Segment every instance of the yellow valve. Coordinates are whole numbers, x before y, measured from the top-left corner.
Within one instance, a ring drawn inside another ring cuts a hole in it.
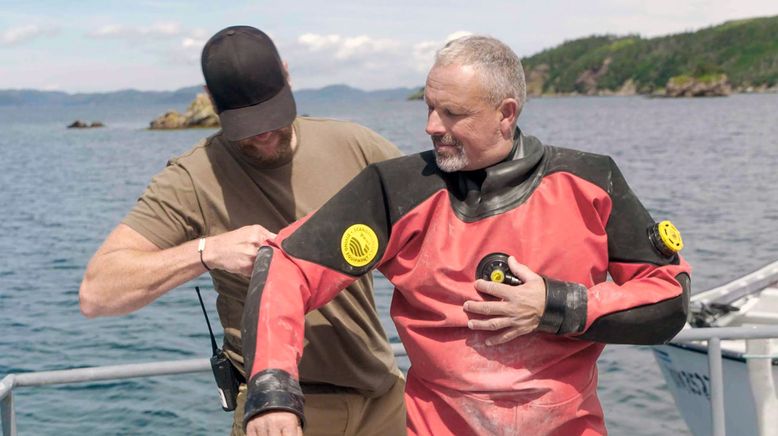
[[[681,250],[684,246],[681,235],[677,228],[668,220],[665,220],[653,225],[649,229],[649,238],[652,244],[660,254],[668,258],[672,257]]]
[[[491,281],[494,282],[501,283],[505,280],[505,276],[504,272],[498,269],[496,269],[491,272],[490,277]]]
[[[658,232],[661,240],[667,249],[675,253],[680,252],[684,245],[681,235],[677,228],[668,220],[663,220],[658,225]]]

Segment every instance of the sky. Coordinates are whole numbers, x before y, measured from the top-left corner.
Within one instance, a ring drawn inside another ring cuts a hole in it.
[[[526,57],[569,40],[596,34],[637,34],[648,37],[691,31],[741,18],[778,15],[778,0],[598,0],[576,1],[548,0],[420,0],[362,1],[270,0],[261,1],[137,0],[133,1],[103,0],[26,0],[20,1],[0,0],[0,89],[35,89],[74,92],[103,92],[123,89],[171,90],[203,83],[199,62],[201,48],[210,36],[226,26],[241,24],[254,26],[270,34],[290,68],[294,89],[318,88],[333,84],[345,84],[366,90],[422,86],[436,50],[452,37],[466,33],[488,34],[506,42],[519,56]]]

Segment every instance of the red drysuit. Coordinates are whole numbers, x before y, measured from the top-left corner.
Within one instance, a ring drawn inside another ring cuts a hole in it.
[[[443,173],[436,167],[432,151],[371,165],[316,213],[282,231],[271,247],[263,247],[258,254],[244,314],[244,347],[251,375],[245,421],[270,409],[293,411],[302,418],[302,398],[297,381],[297,365],[303,345],[304,314],[326,303],[355,278],[377,267],[396,287],[390,312],[411,362],[406,389],[409,434],[427,435],[602,434],[606,432],[597,395],[597,359],[606,343],[658,344],[671,338],[685,324],[690,268],[677,254],[664,255],[652,244],[647,231],[655,223],[637,199],[609,157],[542,145],[536,138],[518,134],[510,158],[482,171]],[[484,340],[496,333],[467,329],[468,314],[462,308],[464,301],[484,299],[474,288],[475,268],[483,257],[494,252],[508,253],[546,279],[548,300],[539,330],[498,346],[486,346]]]

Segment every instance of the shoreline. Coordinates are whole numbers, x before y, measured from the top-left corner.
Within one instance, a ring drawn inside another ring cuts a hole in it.
[[[778,85],[769,88],[759,89],[747,88],[736,89],[727,95],[715,96],[696,96],[692,97],[682,96],[668,96],[664,94],[656,93],[623,93],[616,91],[605,90],[589,94],[575,92],[569,93],[557,93],[527,94],[527,98],[546,98],[569,97],[626,97],[643,96],[649,98],[675,99],[682,98],[708,98],[725,97],[733,95],[771,94],[778,94]]]

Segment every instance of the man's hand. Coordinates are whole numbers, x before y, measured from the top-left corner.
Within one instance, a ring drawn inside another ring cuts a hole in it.
[[[276,235],[259,225],[249,225],[229,232],[206,238],[206,245],[203,254],[203,261],[212,269],[220,269],[247,277],[251,276],[257,252],[261,245],[268,240],[272,240]]]
[[[249,421],[246,430],[246,436],[304,436],[298,416],[292,413],[283,411],[272,411],[257,416]]]
[[[480,279],[475,282],[475,288],[480,292],[497,297],[501,301],[468,301],[464,303],[463,309],[470,314],[484,315],[488,318],[472,319],[468,322],[468,327],[473,330],[503,331],[486,340],[486,345],[499,345],[531,332],[539,325],[540,319],[544,312],[546,300],[546,291],[544,279],[524,265],[518,263],[512,255],[507,261],[512,273],[522,281],[521,285],[515,286],[487,281]]]

